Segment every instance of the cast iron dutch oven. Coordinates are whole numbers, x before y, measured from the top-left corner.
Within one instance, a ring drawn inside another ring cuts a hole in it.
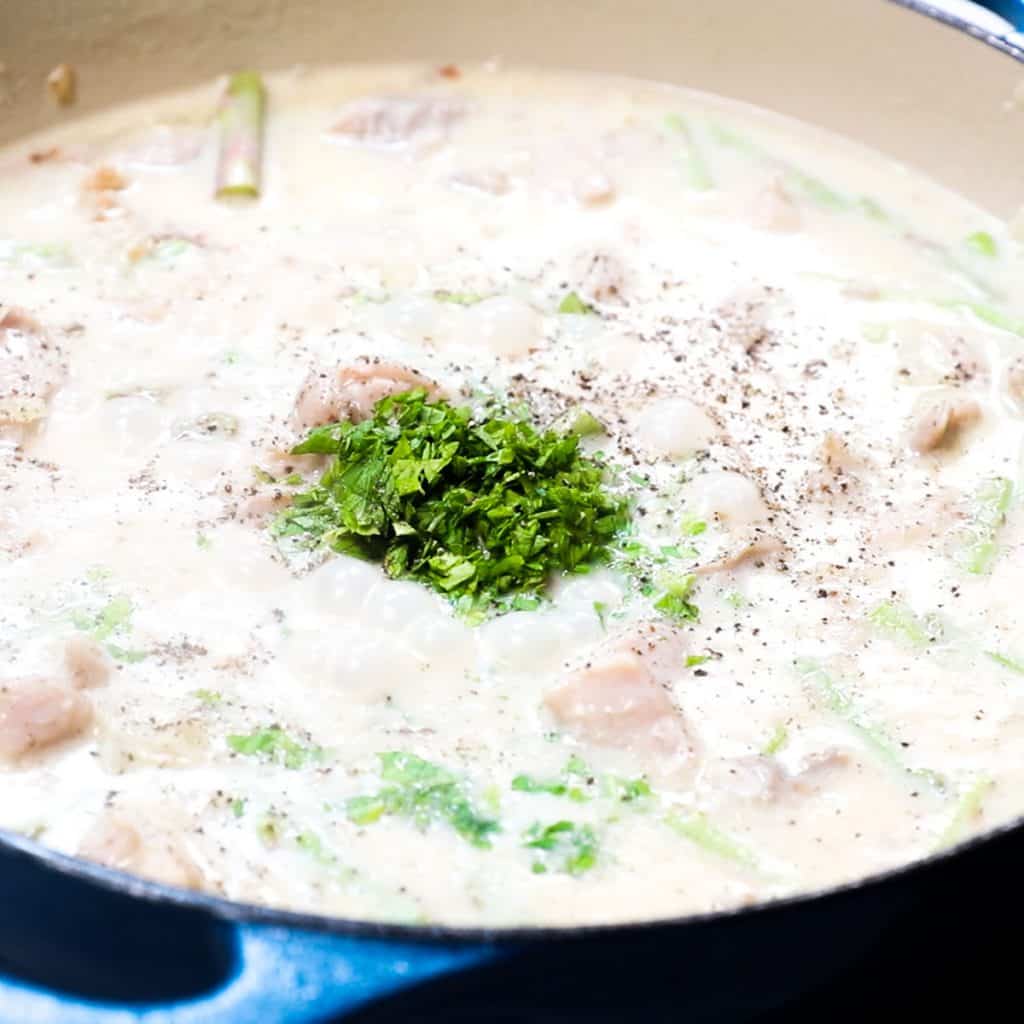
[[[627,926],[498,930],[386,925],[271,910],[163,887],[50,851],[21,836],[0,834],[0,1021],[12,1024],[141,1021],[156,1024],[401,1020],[577,1021],[712,1020],[792,1019],[785,1007],[842,976],[855,963],[867,964],[876,983],[865,1006],[863,972],[819,1011],[836,1021],[914,1009],[899,991],[960,995],[950,964],[963,963],[975,943],[999,938],[1024,904],[1015,884],[1024,854],[1024,819],[943,855],[839,888],[759,907]],[[1024,203],[1024,117],[1013,98],[1024,77],[1024,51],[1012,41],[1012,24],[1024,30],[1024,0],[992,0],[987,11],[958,0],[947,0],[944,11],[908,0],[434,0],[0,0],[0,141],[129,98],[190,84],[245,65],[267,70],[300,62],[503,59],[523,63],[622,73],[673,82],[731,96],[829,127],[893,155],[1004,217]],[[80,100],[70,112],[58,112],[44,97],[44,75],[62,61],[77,67]]]

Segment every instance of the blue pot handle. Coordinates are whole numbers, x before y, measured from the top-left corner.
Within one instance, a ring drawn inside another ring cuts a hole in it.
[[[477,967],[500,955],[494,947],[471,944],[456,946],[321,934],[260,925],[239,925],[234,928],[235,954],[233,966],[226,981],[214,991],[185,1001],[156,1004],[131,1004],[86,1000],[0,975],[0,1023],[5,1024],[193,1024],[305,1024],[333,1021],[368,1002],[440,975]]]

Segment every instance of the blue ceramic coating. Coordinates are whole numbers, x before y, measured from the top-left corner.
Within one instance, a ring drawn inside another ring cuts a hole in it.
[[[1024,31],[1024,0],[974,0],[981,6],[986,8],[1004,19],[1012,25],[1019,31]]]
[[[449,972],[464,970],[485,963],[497,955],[493,948],[481,945],[454,947],[327,935],[265,926],[237,925],[234,932],[235,954],[233,967],[223,984],[207,994],[184,1001],[151,1005],[90,1001],[0,977],[0,1023],[5,1024],[154,1024],[308,1024],[333,1020],[372,1000]],[[116,918],[109,925],[117,928]]]

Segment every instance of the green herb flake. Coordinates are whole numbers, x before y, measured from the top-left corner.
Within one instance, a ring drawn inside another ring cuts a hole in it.
[[[562,300],[559,305],[557,310],[559,314],[579,315],[590,315],[596,313],[594,307],[589,304],[584,302],[575,292],[569,292]]]
[[[685,668],[693,668],[704,664],[710,660],[710,655],[704,654],[699,655],[688,655],[685,660]]]
[[[213,707],[222,703],[223,697],[221,693],[207,689],[202,688],[193,691],[193,696],[203,705],[209,707]]]
[[[579,825],[567,820],[562,820],[550,825],[533,824],[523,835],[523,846],[528,849],[541,851],[542,856],[532,864],[533,873],[544,873],[553,867],[576,878],[592,868],[597,864],[599,848],[598,837],[589,825]]]
[[[868,620],[883,632],[913,647],[922,648],[934,642],[941,637],[941,628],[934,620],[927,618],[919,618],[914,612],[904,605],[893,601],[887,601],[879,604],[868,613]]]
[[[404,752],[379,753],[382,780],[393,784],[372,795],[356,797],[347,801],[346,810],[349,821],[361,826],[375,823],[385,816],[396,816],[408,819],[423,831],[434,822],[443,822],[452,828],[471,845],[485,849],[491,846],[490,836],[500,830],[498,822],[480,815],[466,794],[462,782],[446,768]]]
[[[568,798],[576,802],[586,802],[589,798],[583,789],[572,783],[574,778],[584,779],[589,784],[593,779],[586,763],[576,754],[570,756],[560,778],[554,779],[540,779],[527,774],[519,774],[511,781],[511,788],[516,791],[528,793],[541,793]]]
[[[665,575],[659,577],[657,581],[659,593],[653,603],[654,609],[673,622],[695,622],[699,620],[699,609],[689,599],[697,580],[697,576],[691,573],[680,577]]]
[[[238,819],[244,816],[247,802],[246,798],[234,798],[229,805],[233,816]]]
[[[322,760],[323,750],[316,747],[305,747],[289,737],[280,727],[275,725],[246,735],[228,735],[226,743],[233,752],[245,756],[255,757],[281,765],[290,770],[297,770],[310,763]]]
[[[293,453],[333,455],[332,462],[316,486],[298,496],[272,527],[278,536],[379,562],[390,577],[420,581],[447,596],[466,619],[477,621],[489,614],[538,607],[554,572],[574,572],[601,558],[628,518],[626,502],[604,489],[604,465],[580,453],[578,436],[539,432],[523,420],[499,418],[476,419],[470,409],[429,401],[421,390],[380,400],[372,418],[358,424],[339,423],[315,429]]]
[[[761,749],[759,753],[763,756],[773,756],[783,749],[788,742],[788,731],[785,725],[780,723],[775,728],[771,736]]]
[[[977,231],[965,237],[964,242],[965,247],[972,252],[988,259],[996,259],[999,254],[998,246],[993,236],[985,231]]]

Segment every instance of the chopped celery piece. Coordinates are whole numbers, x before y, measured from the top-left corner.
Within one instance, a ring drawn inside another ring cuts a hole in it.
[[[944,849],[956,844],[963,838],[973,822],[981,816],[984,800],[994,785],[994,780],[984,777],[979,779],[969,788],[963,792],[959,798],[951,820],[941,835],[936,846],[937,849]]]
[[[29,268],[36,267],[62,268],[71,266],[74,262],[69,247],[62,243],[22,243],[6,240],[0,240],[0,263]]]
[[[706,159],[694,136],[692,129],[684,118],[676,114],[669,114],[665,119],[666,127],[679,136],[683,144],[683,164],[688,184],[693,189],[699,191],[707,191],[714,188],[714,182]]]
[[[990,572],[999,552],[997,540],[998,534],[1006,519],[1014,498],[1014,485],[1010,480],[1002,477],[996,477],[984,481],[975,494],[973,516],[967,531],[967,542],[960,559],[963,566],[970,574],[984,575]]]
[[[870,622],[884,632],[915,647],[923,647],[935,641],[941,634],[941,630],[935,622],[928,619],[922,619],[915,615],[913,611],[904,605],[893,601],[886,601],[878,605],[869,612],[868,617]]]
[[[990,259],[996,259],[999,253],[998,246],[994,238],[990,233],[983,231],[976,231],[965,238],[964,245],[970,251]]]
[[[253,72],[238,72],[230,78],[220,112],[221,142],[216,178],[216,198],[235,197],[259,197],[263,127],[265,107],[265,88],[260,74]]]
[[[569,292],[562,300],[558,307],[558,313],[562,314],[579,315],[587,315],[595,313],[594,307],[585,302],[574,292]]]
[[[935,304],[941,307],[970,313],[978,319],[991,325],[1024,338],[1024,320],[1016,317],[990,304],[960,299],[938,300]]]
[[[725,860],[750,868],[758,867],[758,859],[737,841],[710,821],[703,812],[687,815],[669,814],[664,820],[675,832],[689,840],[702,849]]]
[[[781,723],[775,727],[772,735],[761,749],[760,753],[764,756],[773,756],[785,746],[788,741],[788,729]]]
[[[824,706],[839,718],[845,721],[864,743],[884,761],[913,778],[921,779],[940,792],[945,791],[946,783],[943,777],[937,773],[927,769],[912,768],[906,765],[901,745],[889,735],[883,728],[869,720],[863,711],[836,680],[814,659],[804,658],[796,661],[796,670],[819,696]]]
[[[1017,674],[1024,676],[1024,661],[995,651],[985,651],[986,656],[1003,667]]]

